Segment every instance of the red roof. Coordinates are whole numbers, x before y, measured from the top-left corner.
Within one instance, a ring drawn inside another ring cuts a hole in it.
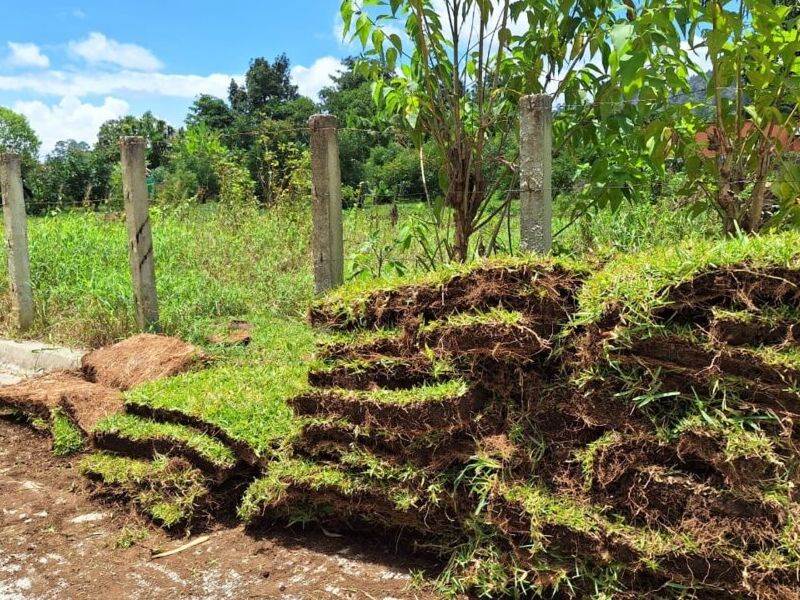
[[[784,151],[789,152],[800,152],[800,131],[792,132],[781,126],[774,124],[769,126],[766,133],[771,139],[775,141],[777,146]],[[709,158],[713,158],[718,154],[721,140],[718,134],[719,128],[715,125],[710,125],[706,131],[697,133],[694,140],[701,146],[700,153]],[[753,134],[759,135],[754,123],[751,121],[746,121],[742,127],[740,132],[739,137],[743,139]]]

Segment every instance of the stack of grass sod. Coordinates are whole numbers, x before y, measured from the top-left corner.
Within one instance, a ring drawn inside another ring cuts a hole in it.
[[[800,509],[795,490],[798,477],[795,423],[800,409],[800,364],[794,326],[800,318],[800,235],[795,234],[700,243],[621,258],[587,280],[579,295],[579,309],[560,343],[564,382],[544,408],[559,412],[562,423],[554,428],[552,415],[532,412],[532,430],[544,443],[539,460],[527,478],[496,477],[488,503],[487,519],[501,535],[480,551],[497,560],[535,591],[572,588],[578,596],[606,593],[605,597],[800,598]]]
[[[557,264],[503,264],[386,290],[337,293],[312,311],[313,324],[328,329],[307,391],[289,401],[303,425],[293,442],[294,456],[274,463],[247,491],[240,512],[247,519],[288,519],[383,529],[445,552],[449,559],[440,581],[447,589],[485,595],[621,598],[800,598],[800,505],[796,503],[797,457],[794,423],[799,409],[796,324],[800,315],[800,234],[700,243],[621,258],[593,275]]]
[[[125,413],[123,392],[147,382],[171,377],[206,363],[206,356],[195,347],[173,338],[151,335],[141,335],[85,355],[80,371],[53,373],[0,389],[0,403],[52,435],[54,453],[64,455],[88,448],[101,451],[85,457],[80,468],[95,483],[94,490],[100,496],[135,499],[137,505],[161,524],[171,526],[189,520],[202,499],[208,495],[208,486],[221,483],[229,477],[238,462],[233,452],[217,440],[191,428],[149,420]]]
[[[325,526],[372,530],[376,525],[410,542],[443,549],[458,543],[466,522],[480,502],[462,482],[465,471],[475,456],[520,467],[527,459],[513,453],[509,437],[516,432],[510,421],[525,398],[537,398],[553,371],[550,358],[555,341],[576,306],[575,295],[584,273],[555,262],[507,261],[441,274],[399,287],[366,291],[349,289],[328,298],[311,310],[312,323],[324,331],[307,390],[288,401],[301,425],[291,444],[291,456],[267,466],[265,475],[250,485],[239,512],[250,523],[283,519],[320,522]]]

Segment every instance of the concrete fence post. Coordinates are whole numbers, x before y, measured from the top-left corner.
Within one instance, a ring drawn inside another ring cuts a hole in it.
[[[552,247],[552,97],[545,94],[522,97],[520,104],[520,167],[521,201],[520,223],[521,229],[521,248],[522,252],[549,253]]]
[[[0,158],[0,190],[2,194],[2,201],[12,304],[12,311],[17,327],[21,330],[27,330],[33,323],[34,317],[26,216],[21,169],[21,156],[14,154],[2,154]]]
[[[141,137],[122,137],[120,141],[123,190],[129,245],[129,254],[134,292],[137,324],[142,331],[159,331],[159,315],[156,289],[155,266],[151,227],[149,215],[149,199],[146,180],[145,153],[145,140]]]
[[[336,117],[328,115],[314,115],[309,119],[311,160],[313,193],[313,218],[312,249],[316,292],[320,294],[343,283],[344,275],[343,234],[341,177]]]

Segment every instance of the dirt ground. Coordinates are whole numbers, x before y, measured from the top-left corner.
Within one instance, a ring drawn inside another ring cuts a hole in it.
[[[0,419],[0,600],[18,600],[106,598],[143,599],[191,598],[201,600],[260,598],[265,599],[431,600],[436,596],[410,586],[413,571],[431,567],[419,559],[395,553],[391,548],[363,539],[333,538],[317,532],[299,532],[278,528],[256,536],[245,533],[242,527],[211,527],[209,542],[164,559],[150,559],[153,552],[179,547],[187,540],[172,538],[143,522],[123,506],[106,504],[90,498],[83,478],[77,471],[77,459],[58,459],[49,452],[49,439],[19,425]],[[129,548],[119,547],[133,532],[146,535]]]

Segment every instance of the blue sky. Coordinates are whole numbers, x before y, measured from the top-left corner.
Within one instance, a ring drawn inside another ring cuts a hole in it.
[[[205,0],[140,0],[123,4],[115,0],[78,0],[66,3],[49,0],[29,0],[5,5],[0,36],[0,103],[26,115],[43,141],[43,152],[50,151],[57,140],[71,138],[93,143],[100,123],[125,114],[140,114],[148,109],[177,126],[181,124],[194,97],[204,92],[224,96],[230,77],[241,77],[252,57],[263,56],[269,59],[285,51],[293,64],[293,76],[302,93],[314,97],[340,65],[339,60],[355,50],[344,46],[336,32],[339,0],[280,0],[210,2]]]

